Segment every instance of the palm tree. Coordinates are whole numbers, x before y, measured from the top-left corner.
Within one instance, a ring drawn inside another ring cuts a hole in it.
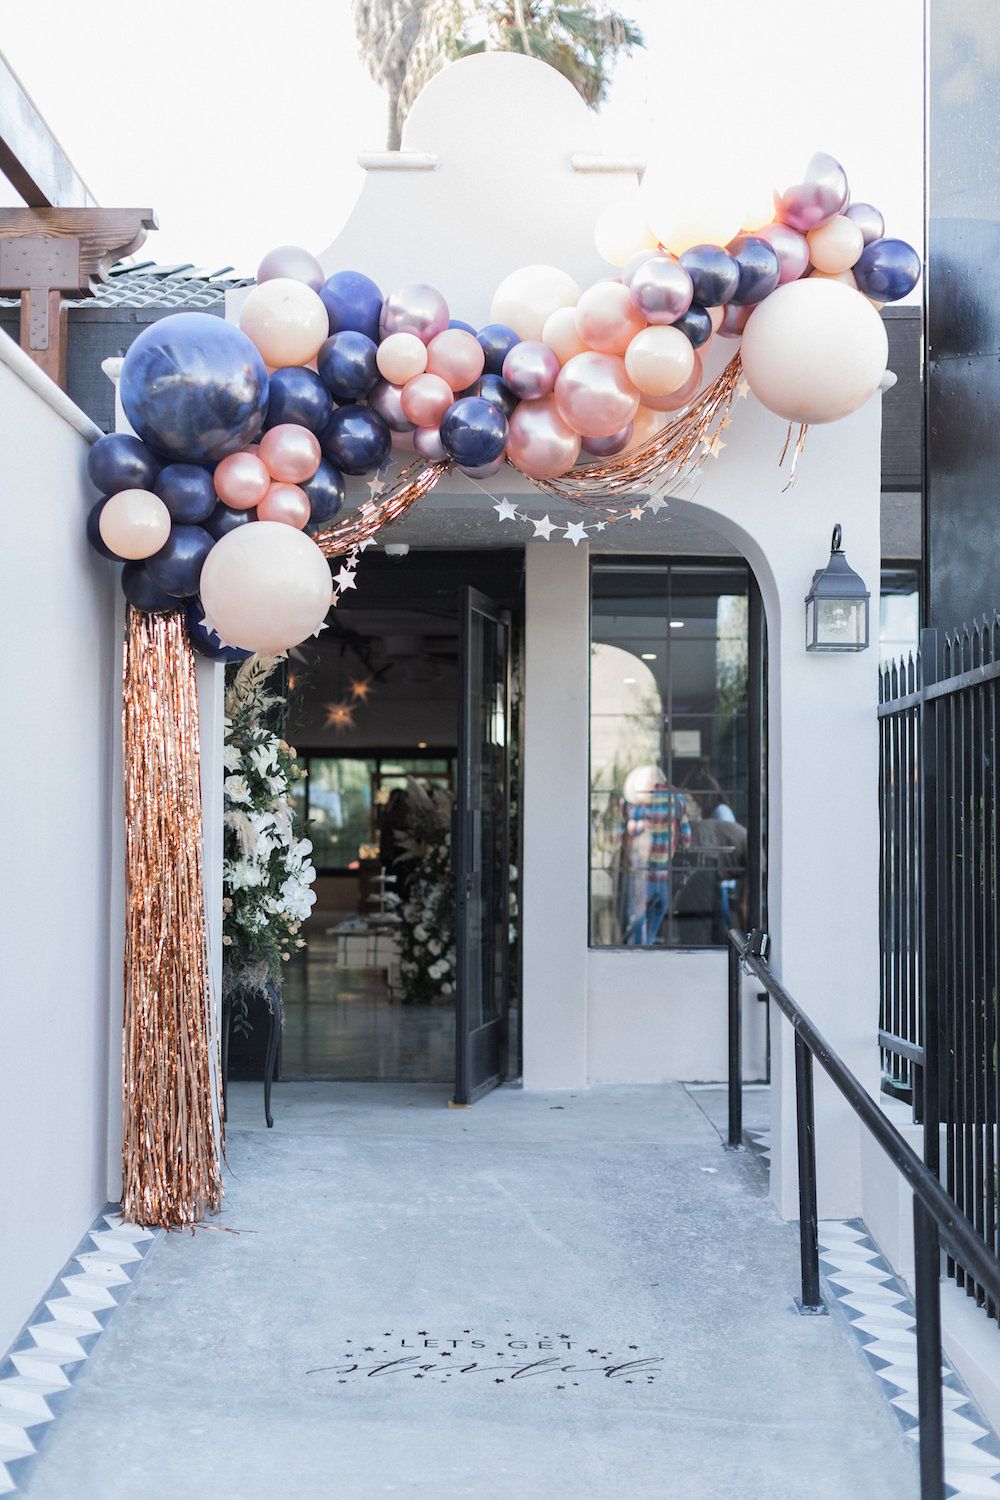
[[[388,149],[399,148],[403,122],[415,97],[426,82],[450,60],[489,50],[516,52],[543,60],[565,76],[593,109],[605,100],[613,66],[619,54],[646,45],[638,25],[598,0],[446,0],[354,0],[355,25],[361,53],[375,81],[388,91]]]

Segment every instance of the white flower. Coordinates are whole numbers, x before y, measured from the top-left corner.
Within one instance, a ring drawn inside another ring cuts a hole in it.
[[[414,927],[414,937],[418,943],[425,943],[429,937],[426,929],[421,923]]]
[[[229,882],[234,889],[242,889],[260,886],[264,881],[263,873],[259,866],[247,860],[229,863],[227,871]]]
[[[250,789],[244,776],[230,775],[225,778],[224,785],[224,793],[233,801],[239,803],[250,803],[251,799]]]
[[[452,983],[446,982],[441,985],[441,993],[444,995],[451,995],[453,992],[453,988]]]
[[[442,953],[442,945],[436,938],[430,940],[428,947],[431,954],[436,956]]]
[[[268,737],[263,743],[256,745],[250,753],[250,761],[262,779],[268,779],[270,772],[277,766],[277,745],[273,737]]]
[[[238,746],[231,744],[225,744],[223,754],[223,763],[226,770],[232,772],[238,770],[242,763],[242,753]]]

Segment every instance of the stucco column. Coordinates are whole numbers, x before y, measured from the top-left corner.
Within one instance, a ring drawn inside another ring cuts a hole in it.
[[[586,1085],[589,728],[589,558],[587,546],[537,542],[526,547],[526,624],[523,795],[524,840],[522,897],[524,1085],[528,1088],[566,1088]]]

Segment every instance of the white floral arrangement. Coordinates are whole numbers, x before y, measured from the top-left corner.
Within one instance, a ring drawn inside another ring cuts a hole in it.
[[[225,984],[226,992],[263,990],[269,980],[280,988],[282,964],[306,944],[299,932],[316,899],[312,886],[316,878],[311,841],[298,835],[294,825],[293,784],[305,776],[293,749],[263,722],[269,710],[283,700],[266,686],[280,659],[255,655],[240,666],[227,690],[224,759],[224,910]]]
[[[401,972],[405,982],[405,999],[411,1003],[431,1004],[454,995],[456,979],[456,917],[450,834],[452,798],[442,789],[426,790],[412,778],[406,787],[411,819],[409,830],[399,839],[406,860],[412,868],[405,899],[400,906]]]

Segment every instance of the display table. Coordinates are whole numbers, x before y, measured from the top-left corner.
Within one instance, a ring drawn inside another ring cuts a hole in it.
[[[374,968],[384,970],[391,990],[400,984],[400,962],[399,919],[389,915],[372,918],[351,918],[330,929],[336,940],[336,963],[338,967]]]

